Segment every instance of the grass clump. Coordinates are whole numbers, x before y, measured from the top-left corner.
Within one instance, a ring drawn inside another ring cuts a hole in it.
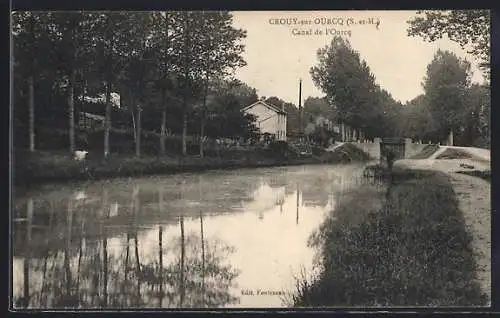
[[[317,247],[319,254],[320,274],[312,281],[298,283],[294,301],[294,306],[327,306],[336,307],[367,306],[371,307],[388,306],[459,306],[484,305],[487,297],[481,294],[479,285],[475,280],[475,263],[471,246],[471,238],[466,229],[465,223],[452,187],[447,176],[438,172],[397,170],[386,202],[384,192],[361,188],[341,200],[334,212],[311,238],[311,245]]]

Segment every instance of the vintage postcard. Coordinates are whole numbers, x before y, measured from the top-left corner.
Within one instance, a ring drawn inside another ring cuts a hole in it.
[[[364,308],[431,307],[488,307],[491,301],[490,18],[489,10],[447,10],[439,11],[16,11],[11,14],[12,137],[11,304],[12,310],[192,308],[279,308],[285,310],[301,307]]]

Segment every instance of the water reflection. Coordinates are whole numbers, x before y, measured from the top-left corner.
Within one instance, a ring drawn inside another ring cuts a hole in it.
[[[189,174],[164,177],[116,180],[69,186],[61,189],[47,187],[22,198],[16,198],[13,225],[14,256],[13,263],[13,295],[15,308],[125,308],[166,307],[270,307],[283,306],[280,295],[292,290],[294,274],[301,268],[311,266],[314,252],[307,247],[307,238],[334,205],[336,197],[359,181],[361,168],[356,166],[330,167],[323,166],[245,170],[219,173]],[[254,294],[258,292],[278,292],[259,295]],[[252,291],[254,296],[242,291]]]

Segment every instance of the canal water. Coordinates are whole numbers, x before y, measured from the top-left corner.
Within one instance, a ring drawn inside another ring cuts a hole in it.
[[[303,273],[312,273],[315,251],[306,244],[310,235],[333,209],[338,196],[361,183],[363,165],[316,165],[307,166],[236,170],[137,178],[125,178],[84,183],[48,185],[14,199],[12,230],[12,293],[15,308],[137,308],[160,307],[283,307],[289,305],[290,293],[294,291],[295,279]]]

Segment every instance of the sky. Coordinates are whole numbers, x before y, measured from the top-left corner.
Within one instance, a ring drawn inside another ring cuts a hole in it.
[[[453,51],[459,58],[464,58],[471,62],[473,71],[472,82],[483,83],[483,74],[477,67],[478,61],[456,43],[444,38],[433,43],[425,42],[421,37],[407,37],[408,20],[417,15],[415,11],[235,11],[233,15],[233,26],[247,30],[247,36],[243,41],[246,47],[243,56],[248,65],[237,70],[235,76],[252,87],[256,88],[259,96],[275,96],[298,105],[298,81],[302,78],[302,96],[303,100],[309,96],[320,97],[326,95],[314,86],[309,71],[311,67],[317,64],[316,51],[330,43],[336,33],[349,41],[352,47],[360,53],[361,58],[366,61],[380,86],[390,92],[395,99],[404,103],[423,93],[422,82],[426,72],[426,67],[432,60],[435,53],[438,49]],[[313,34],[294,35],[303,31]],[[359,24],[361,20],[365,21],[365,25]],[[374,23],[369,23],[370,17]],[[315,33],[320,30],[322,34]]]

